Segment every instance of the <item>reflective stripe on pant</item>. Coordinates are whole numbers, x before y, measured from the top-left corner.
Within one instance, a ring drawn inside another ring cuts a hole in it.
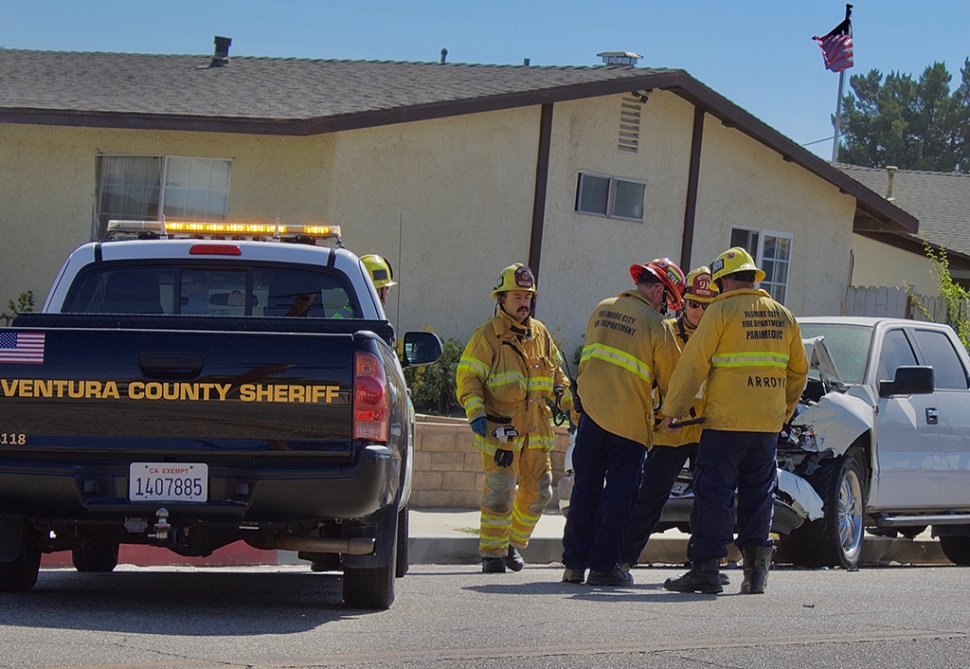
[[[638,560],[661,517],[673,486],[688,459],[696,456],[697,444],[693,443],[675,447],[655,445],[646,457],[639,494],[633,506],[624,538],[624,543],[621,555],[621,563],[637,564]]]
[[[525,448],[515,452],[512,467],[499,468],[491,454],[483,454],[483,469],[486,474],[481,506],[480,545],[479,549],[481,557],[500,557],[506,555],[510,543],[518,548],[526,547],[536,524],[552,497],[552,470],[549,450],[528,448],[528,438]]]
[[[702,434],[695,463],[693,479],[694,502],[691,514],[691,535],[688,545],[688,558],[693,564],[727,556],[727,546],[734,538],[734,494],[737,489],[738,501],[737,523],[738,534],[734,544],[740,549],[751,546],[771,546],[770,532],[777,475],[776,453],[778,433],[721,431],[705,429]]]
[[[563,540],[563,563],[567,568],[606,571],[617,566],[633,501],[638,489],[646,448],[641,444],[606,431],[584,413],[580,420],[573,456],[574,484]]]

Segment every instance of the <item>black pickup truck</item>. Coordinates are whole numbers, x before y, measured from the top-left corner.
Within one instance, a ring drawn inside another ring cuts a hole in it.
[[[361,262],[347,250],[271,242],[158,239],[85,244],[66,262],[40,314],[22,314],[0,333],[0,591],[27,591],[37,582],[41,553],[70,549],[78,571],[110,571],[117,565],[119,544],[155,545],[188,556],[203,556],[240,539],[257,548],[297,550],[301,556],[343,571],[343,597],[348,606],[386,609],[394,600],[394,579],[407,571],[407,507],[412,471],[414,413],[393,343],[394,335]],[[440,356],[440,341],[431,333],[407,333],[403,339],[405,364],[425,364]]]

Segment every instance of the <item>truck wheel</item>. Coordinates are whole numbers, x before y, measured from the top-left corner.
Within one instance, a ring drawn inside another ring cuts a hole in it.
[[[345,568],[343,578],[343,600],[349,607],[365,609],[388,609],[395,599],[396,549],[388,565],[377,568]]]
[[[87,573],[105,573],[113,571],[118,564],[119,550],[119,545],[115,543],[99,541],[86,541],[79,547],[72,549],[72,562],[78,572]]]
[[[808,479],[823,500],[823,518],[806,523],[792,531],[793,561],[797,566],[855,568],[861,555],[864,530],[864,518],[867,491],[862,467],[857,460],[858,449],[850,449],[844,456],[823,462],[820,468]]]
[[[970,566],[970,537],[966,536],[942,536],[939,538],[942,551],[946,557],[956,565],[965,566]]]
[[[0,592],[26,592],[32,589],[36,583],[38,577],[41,559],[40,537],[37,531],[32,527],[28,527],[25,523],[20,553],[16,559],[10,562],[0,562]]]
[[[407,505],[399,513],[398,520],[397,549],[395,575],[396,578],[403,578],[408,571],[409,567],[408,556],[409,528],[409,510]]]

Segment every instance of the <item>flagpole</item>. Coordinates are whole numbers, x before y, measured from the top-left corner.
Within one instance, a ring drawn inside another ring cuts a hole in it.
[[[838,150],[841,131],[841,114],[845,73],[845,69],[841,69],[839,75],[839,82],[838,95],[834,125],[834,131],[832,157],[832,163],[837,162],[838,156]],[[851,18],[852,5],[847,3],[845,16],[846,22]]]
[[[834,121],[834,132],[832,154],[832,163],[837,162],[838,156],[838,151],[841,127],[841,114],[843,91],[844,84],[845,70],[839,72],[839,81],[838,96],[835,116]]]

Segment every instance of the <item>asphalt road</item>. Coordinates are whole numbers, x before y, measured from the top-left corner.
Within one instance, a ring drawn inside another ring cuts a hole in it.
[[[634,570],[636,585],[621,590],[560,584],[561,568],[531,565],[519,573],[481,575],[476,565],[415,566],[398,585],[398,600],[388,611],[368,612],[342,606],[338,574],[315,574],[296,566],[217,568],[121,568],[113,574],[79,574],[69,570],[43,570],[34,592],[0,595],[0,668],[97,667],[101,669],[375,667],[474,669],[491,666],[506,669],[578,667],[641,668],[766,667],[814,669],[824,667],[935,668],[970,667],[970,569],[952,566],[867,568],[858,571],[778,569],[771,574],[767,595],[738,596],[741,571],[728,570],[733,581],[723,596],[683,595],[662,591],[660,583],[681,569],[651,568]]]

